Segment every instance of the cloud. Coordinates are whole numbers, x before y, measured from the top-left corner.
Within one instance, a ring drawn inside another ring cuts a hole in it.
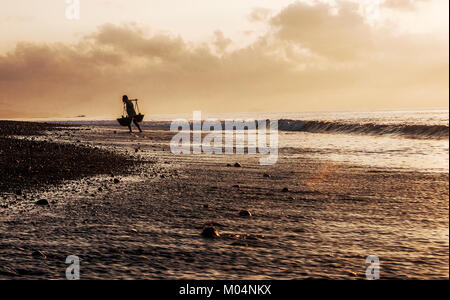
[[[183,52],[186,46],[181,37],[173,37],[168,35],[162,34],[155,35],[148,39],[144,38],[145,32],[136,26],[126,25],[122,27],[116,26],[112,24],[107,24],[100,27],[98,32],[87,37],[87,40],[91,41],[94,45],[99,47],[108,46],[119,52],[123,52],[133,56],[141,56],[165,58],[175,58]]]
[[[244,48],[229,50],[230,40],[217,30],[211,43],[192,43],[179,36],[166,33],[149,34],[140,26],[104,24],[95,32],[85,36],[77,44],[54,44],[20,43],[15,50],[0,56],[0,103],[7,103],[8,109],[25,115],[72,116],[80,114],[93,115],[116,115],[121,113],[120,96],[125,93],[143,100],[141,108],[147,113],[172,113],[187,112],[197,109],[213,112],[252,111],[295,111],[319,109],[380,109],[448,105],[448,45],[430,36],[392,35],[390,29],[368,26],[353,4],[339,2],[337,14],[328,4],[309,5],[298,1],[265,21],[270,29],[255,42]]]
[[[228,38],[225,37],[223,33],[219,30],[218,30],[214,32],[215,39],[214,41],[214,45],[219,53],[222,53],[227,50],[228,47],[232,44],[232,40]]]
[[[338,59],[344,59],[351,58],[373,46],[373,34],[372,29],[369,25],[365,23],[364,18],[358,12],[358,6],[355,4],[342,2],[339,7],[339,12],[334,14],[334,7],[324,3],[320,3],[315,5],[311,5],[301,2],[297,2],[284,9],[275,17],[270,22],[277,30],[276,34],[280,39],[295,42],[317,54]]]
[[[270,9],[262,8],[263,7],[258,7],[257,9],[256,7],[248,17],[249,21],[254,22],[265,22],[269,19],[272,12]]]
[[[403,10],[407,10],[411,11],[416,9],[418,4],[421,3],[428,2],[431,0],[386,0],[383,4],[383,6],[388,8],[395,9]]]

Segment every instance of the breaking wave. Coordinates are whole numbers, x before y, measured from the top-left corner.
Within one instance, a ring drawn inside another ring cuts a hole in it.
[[[449,139],[449,125],[425,125],[403,124],[386,124],[364,123],[351,123],[331,121],[311,121],[289,120],[279,120],[279,131],[291,131],[317,133],[344,134],[353,134],[377,136],[382,136],[387,135],[394,136],[398,136],[415,139],[436,139],[440,140]],[[118,126],[117,121],[113,120],[107,120],[103,121],[59,121],[54,123],[74,125],[109,126]],[[170,129],[171,121],[144,121],[143,126],[147,128],[166,130]],[[224,126],[224,121],[221,121],[223,128]]]
[[[421,125],[381,124],[365,123],[361,124],[349,123],[342,123],[327,121],[308,121],[286,120],[279,120],[279,130],[284,131],[294,131],[316,133],[333,133],[369,135],[390,135],[399,136],[416,139],[449,139],[449,127],[445,125]]]

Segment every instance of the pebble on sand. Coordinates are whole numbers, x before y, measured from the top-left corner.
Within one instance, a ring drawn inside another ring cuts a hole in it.
[[[238,168],[242,167],[241,164],[240,164],[236,162],[234,165],[234,167]]]
[[[286,186],[285,188],[283,188],[282,192],[287,193],[285,192],[289,192],[289,190]]]
[[[272,177],[268,174],[264,174],[263,177],[265,178],[269,178]]]
[[[115,185],[116,184],[120,183],[120,180],[116,178],[114,180]]]
[[[240,216],[243,217],[252,217],[252,213],[250,211],[246,210],[241,210],[239,213]]]
[[[39,206],[48,206],[49,204],[49,202],[45,199],[41,199],[35,202],[35,204]]]
[[[41,258],[45,259],[47,258],[45,254],[41,251],[34,251],[32,254],[33,257],[36,258]]]
[[[212,239],[219,237],[220,237],[220,233],[219,232],[215,226],[214,226],[209,225],[204,227],[201,235],[205,238]]]

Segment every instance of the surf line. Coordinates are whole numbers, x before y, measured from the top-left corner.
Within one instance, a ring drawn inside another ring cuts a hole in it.
[[[176,133],[171,140],[170,144],[171,152],[176,155],[189,154],[224,154],[228,155],[237,154],[260,154],[263,156],[259,160],[260,165],[274,165],[278,160],[278,120],[238,120],[227,119],[223,122],[216,119],[209,119],[202,121],[201,111],[194,111],[193,114],[192,122],[186,119],[176,119],[171,122],[170,131]]]

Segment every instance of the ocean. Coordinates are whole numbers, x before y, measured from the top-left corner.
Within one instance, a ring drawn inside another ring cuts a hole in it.
[[[231,119],[240,120],[261,120],[265,119],[279,120],[279,148],[284,148],[287,155],[298,155],[323,160],[397,170],[410,170],[428,172],[449,172],[449,110],[421,110],[419,111],[391,111],[355,112],[254,113],[203,114],[203,119],[209,118],[221,120]],[[179,114],[175,115],[151,115],[144,120],[143,128],[154,128],[169,129],[171,120],[183,118],[191,120],[193,114]],[[37,120],[41,121],[60,122],[70,124],[115,126],[118,122],[104,118],[41,119]],[[302,149],[301,154],[295,149]]]

